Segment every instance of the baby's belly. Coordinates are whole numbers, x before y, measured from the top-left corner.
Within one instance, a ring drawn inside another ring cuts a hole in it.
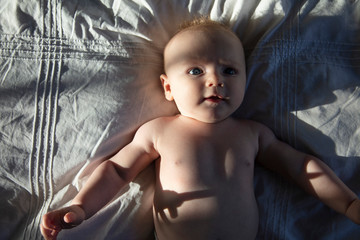
[[[190,239],[199,240],[204,239],[209,240],[214,239],[224,239],[229,240],[234,239],[254,239],[256,235],[258,226],[258,211],[253,191],[249,192],[235,192],[228,189],[205,189],[178,193],[174,191],[164,190],[157,188],[155,192],[154,201],[154,218],[157,235],[160,240],[167,239]]]

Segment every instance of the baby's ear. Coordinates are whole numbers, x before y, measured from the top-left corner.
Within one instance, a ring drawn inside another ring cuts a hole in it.
[[[174,99],[172,94],[171,89],[170,83],[166,74],[161,74],[160,79],[164,90],[165,96],[165,98],[169,101],[173,101]]]

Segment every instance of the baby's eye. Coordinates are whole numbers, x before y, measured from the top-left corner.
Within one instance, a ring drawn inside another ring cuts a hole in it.
[[[203,73],[203,71],[199,68],[193,68],[189,70],[188,73],[192,75],[199,75]]]
[[[229,75],[236,75],[237,74],[237,70],[233,68],[229,67],[228,67],[224,69],[223,72],[224,74]]]

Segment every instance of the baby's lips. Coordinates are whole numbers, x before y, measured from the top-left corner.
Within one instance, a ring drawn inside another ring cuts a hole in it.
[[[205,101],[213,102],[214,103],[218,103],[220,102],[229,100],[229,97],[224,97],[220,95],[214,95],[204,98]]]

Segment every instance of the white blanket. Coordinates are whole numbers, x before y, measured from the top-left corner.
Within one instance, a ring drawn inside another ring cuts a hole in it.
[[[75,195],[88,175],[97,164],[130,141],[135,130],[143,123],[158,116],[175,114],[176,108],[164,99],[159,78],[162,71],[162,50],[180,22],[198,14],[210,15],[213,20],[230,20],[233,29],[243,41],[247,59],[248,87],[244,103],[235,115],[257,120],[269,126],[279,138],[299,149],[316,155],[329,165],[350,188],[360,195],[360,88],[360,1],[348,0],[327,1],[323,0],[260,0],[256,1],[236,0],[194,1],[122,0],[67,0],[26,0],[1,1],[0,14],[0,239],[41,239],[39,226],[42,215],[48,211],[68,204]],[[360,239],[360,228],[284,179],[258,166],[255,172],[255,189],[260,210],[260,223],[258,239]],[[59,239],[145,239],[152,236],[151,201],[153,182],[153,169],[149,168],[124,190],[125,194],[117,198],[96,215],[75,229],[64,231],[59,235]]]

